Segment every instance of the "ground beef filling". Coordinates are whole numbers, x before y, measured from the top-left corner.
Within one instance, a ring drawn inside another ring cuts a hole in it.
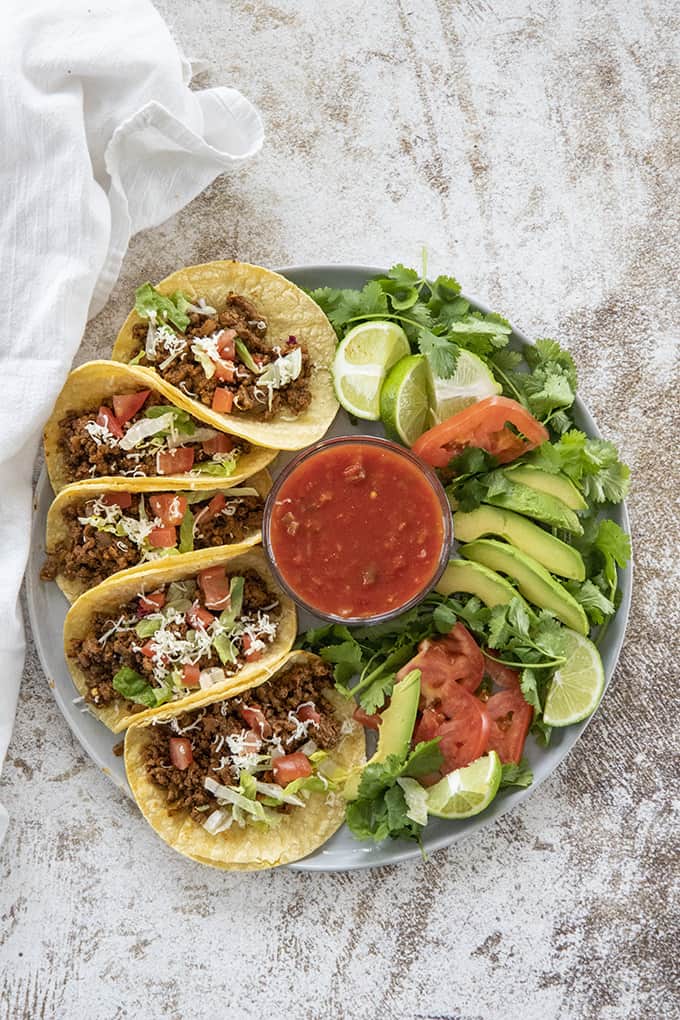
[[[89,516],[92,511],[92,500],[69,505],[63,512],[63,521],[68,531],[67,535],[47,558],[41,572],[41,580],[54,580],[58,574],[69,580],[83,581],[90,588],[117,572],[136,565],[142,560],[142,552],[129,538],[98,530],[91,525],[80,525],[78,518]],[[227,494],[228,503],[235,512],[228,514],[223,511],[203,523],[199,519],[194,538],[194,550],[242,542],[262,525],[263,500],[259,496],[234,498],[230,501]],[[125,515],[138,519],[139,494],[131,493],[132,505],[124,510]],[[191,509],[196,517],[209,500],[191,505]],[[150,514],[148,503],[145,511]]]
[[[153,684],[153,661],[134,648],[142,646],[147,639],[140,638],[134,629],[117,631],[101,644],[98,638],[110,629],[114,621],[112,615],[98,614],[92,620],[90,633],[82,639],[76,639],[71,642],[69,655],[76,660],[86,679],[85,701],[99,709],[115,702],[123,702],[127,710],[134,712],[143,710],[145,706],[128,701],[113,687],[113,678],[120,669],[127,666],[144,676]],[[277,602],[277,596],[267,589],[260,576],[253,571],[247,571],[244,576],[244,595],[242,615],[250,615]],[[138,615],[138,604],[137,599],[121,607],[115,618],[122,616],[132,625],[142,618]],[[211,649],[211,654],[200,660],[197,664],[201,670],[223,666],[216,652]],[[190,626],[186,623],[175,623],[169,629],[183,638]],[[271,620],[276,622],[280,614],[279,605],[267,609]],[[244,658],[240,654],[233,668],[236,672],[244,663]]]
[[[208,379],[201,365],[194,357],[188,343],[187,350],[161,372],[156,361],[148,361],[145,354],[140,363],[155,368],[164,379],[207,406],[211,406],[215,390],[219,386],[229,389],[234,395],[233,413],[240,410],[268,421],[282,412],[298,416],[307,409],[311,401],[310,379],[311,365],[306,351],[302,347],[302,369],[298,378],[280,389],[272,391],[271,398],[263,399],[262,387],[256,391],[257,377],[237,358],[237,378],[231,384],[214,377]],[[250,353],[258,356],[263,367],[273,361],[276,357],[269,344],[265,343],[266,324],[255,307],[240,295],[230,294],[224,309],[213,318],[191,313],[189,327],[184,335],[188,338],[210,336],[222,328],[232,328],[245,343]],[[137,352],[144,351],[148,327],[147,323],[137,323],[132,332],[138,343]],[[280,341],[281,354],[290,353],[299,344],[292,338],[286,338]]]
[[[176,729],[168,723],[149,726],[150,741],[145,750],[145,764],[151,780],[166,791],[169,812],[188,809],[195,820],[202,824],[210,813],[198,808],[216,807],[216,799],[203,786],[204,779],[209,776],[225,786],[237,782],[228,765],[228,746],[218,738],[240,734],[247,726],[239,711],[244,706],[260,709],[287,753],[293,753],[311,738],[323,750],[330,750],[337,745],[340,735],[340,727],[333,708],[324,691],[332,685],[332,668],[321,662],[312,664],[293,665],[274,679],[233,698],[178,716]],[[193,763],[182,771],[170,764],[168,740],[199,719],[200,725],[184,734],[192,743]],[[310,727],[308,735],[288,741],[297,728],[287,715],[306,702],[313,702],[320,719],[318,727]],[[257,774],[266,782],[273,782],[272,772]]]
[[[76,481],[97,477],[121,475],[158,476],[156,453],[134,450],[127,452],[118,446],[113,447],[96,441],[86,430],[87,423],[96,420],[98,408],[86,414],[70,413],[60,421],[58,443],[70,481]],[[140,411],[131,419],[126,428],[145,417],[144,411],[155,405],[168,403],[167,399],[152,392]],[[213,460],[213,455],[205,451],[200,443],[193,443],[194,466]],[[232,437],[233,453],[239,456],[250,451],[250,446],[246,441]],[[204,427],[201,422],[196,422],[197,427]]]

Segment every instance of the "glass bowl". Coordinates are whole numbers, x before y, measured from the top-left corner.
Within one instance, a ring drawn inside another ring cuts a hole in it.
[[[383,438],[367,435],[350,435],[321,440],[302,451],[286,465],[276,479],[266,501],[263,517],[263,545],[272,571],[279,585],[300,607],[321,620],[348,625],[362,625],[377,624],[390,620],[417,605],[436,584],[447,565],[453,538],[453,524],[450,506],[443,487],[433,470],[406,448]],[[323,611],[304,599],[292,588],[281,571],[271,541],[271,524],[273,511],[282,487],[301,464],[329,448],[343,445],[379,447],[390,451],[418,468],[434,493],[441,509],[443,538],[441,551],[434,570],[426,584],[407,601],[380,614],[353,616],[346,616]]]

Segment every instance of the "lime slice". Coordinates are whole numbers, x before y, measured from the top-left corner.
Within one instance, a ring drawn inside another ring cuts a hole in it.
[[[385,377],[393,365],[410,353],[409,341],[403,329],[394,322],[377,320],[359,324],[348,333],[338,347],[333,367],[333,375],[336,393],[341,406],[351,414],[361,419],[376,420],[380,417],[380,394]]]
[[[463,819],[478,814],[488,806],[494,798],[498,790],[502,775],[502,765],[496,751],[492,751],[486,756],[481,757],[466,767],[448,774],[428,790],[427,797],[428,814],[449,819]]]
[[[380,415],[387,432],[410,447],[427,428],[429,415],[428,374],[426,360],[423,355],[411,355],[402,359],[391,369],[384,382],[380,398]]]
[[[564,727],[583,720],[592,714],[600,701],[605,685],[605,676],[602,661],[596,646],[587,638],[571,630],[565,629],[567,663],[555,672],[546,699],[543,718],[547,725],[555,727]]]
[[[487,365],[477,356],[465,350],[460,350],[454,374],[451,378],[442,379],[430,373],[432,416],[434,424],[439,423],[452,416],[471,404],[486,397],[502,393],[502,386],[496,381]]]

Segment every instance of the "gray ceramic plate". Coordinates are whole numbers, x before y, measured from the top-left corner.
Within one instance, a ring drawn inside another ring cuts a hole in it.
[[[60,710],[85,751],[122,791],[129,795],[122,759],[113,754],[112,748],[122,738],[112,734],[72,699],[76,696],[62,653],[62,631],[68,604],[56,585],[40,582],[39,573],[44,557],[45,518],[53,495],[43,469],[35,493],[31,548],[27,576],[29,614],[40,659]],[[424,833],[424,845],[428,853],[447,846],[486,826],[529,796],[553,771],[575,745],[588,721],[561,731],[554,731],[549,749],[539,748],[530,737],[527,743],[527,755],[534,773],[534,784],[528,789],[501,793],[484,813],[467,821],[453,822],[432,819]],[[291,867],[305,871],[340,871],[393,864],[420,855],[416,845],[403,841],[389,841],[376,845],[360,843],[344,827],[320,849]],[[310,266],[283,269],[283,273],[301,287],[309,289],[321,286],[358,288],[381,270],[359,266]],[[630,565],[621,575],[622,603],[599,646],[608,682],[613,674],[624,637],[631,599],[632,569]],[[344,412],[340,412],[329,434],[345,434],[355,431],[380,433],[379,424],[366,423],[354,430]],[[575,413],[577,425],[592,436],[600,436],[595,423],[582,402],[577,399]],[[630,522],[624,505],[612,509],[613,519],[628,532]],[[300,630],[319,622],[301,614]],[[515,329],[516,341],[527,342],[528,338]],[[485,312],[490,309],[473,299],[474,306]],[[276,464],[280,467],[291,454],[280,456]]]

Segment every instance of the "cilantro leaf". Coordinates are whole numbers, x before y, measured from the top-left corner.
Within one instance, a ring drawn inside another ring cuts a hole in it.
[[[616,607],[610,599],[593,580],[587,578],[584,582],[570,581],[565,582],[565,587],[581,605],[592,622],[598,625],[602,624],[606,618],[614,614]]]
[[[526,758],[522,758],[520,763],[507,763],[502,765],[502,775],[499,789],[511,787],[527,787],[533,784],[533,772],[528,763]]]
[[[439,746],[440,738],[424,742],[419,742],[415,748],[408,757],[401,770],[400,775],[417,778],[428,774],[437,771],[443,763],[444,759]]]
[[[418,341],[419,352],[427,357],[434,375],[443,379],[452,377],[455,371],[459,352],[458,346],[450,341],[446,336],[439,336],[428,329],[423,329],[420,333]]]
[[[569,477],[581,490],[589,503],[621,502],[628,492],[630,471],[628,467],[619,461],[616,447],[609,441],[589,438],[580,430],[570,429],[554,444],[545,443],[528,456],[529,463],[553,473],[561,471]]]

